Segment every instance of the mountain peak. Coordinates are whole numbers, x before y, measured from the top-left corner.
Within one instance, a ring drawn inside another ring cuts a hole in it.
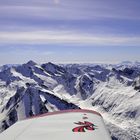
[[[38,64],[37,63],[31,60],[29,61],[25,64],[29,65],[33,66]]]

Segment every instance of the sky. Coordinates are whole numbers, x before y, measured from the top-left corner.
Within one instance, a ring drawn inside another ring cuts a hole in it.
[[[52,62],[57,63],[117,63],[123,61],[140,61],[140,0],[23,0],[0,0],[0,65],[7,64],[15,64],[24,63],[30,60],[36,61],[38,63]]]

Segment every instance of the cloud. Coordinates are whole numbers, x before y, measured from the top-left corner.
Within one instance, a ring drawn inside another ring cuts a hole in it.
[[[140,44],[140,36],[116,36],[109,34],[104,35],[88,34],[80,33],[72,31],[54,31],[50,30],[52,31],[34,31],[10,32],[0,32],[0,43],[3,44],[30,44],[28,45],[35,44],[56,44],[56,45],[61,44],[65,44],[82,45],[88,45],[93,46],[97,45],[102,46],[139,46]]]
[[[138,2],[132,2],[132,0],[118,0],[117,2],[110,0],[85,0],[72,0],[68,1],[64,0],[61,0],[61,4],[60,5],[60,0],[41,0],[43,1],[37,0],[31,0],[27,1],[27,0],[20,2],[16,0],[15,0],[11,3],[10,1],[4,3],[1,3],[0,10],[0,14],[1,18],[6,18],[11,17],[15,18],[15,17],[20,19],[23,18],[31,19],[33,18],[40,19],[44,18],[51,19],[60,19],[69,20],[90,19],[100,19],[104,18],[123,19],[133,19],[140,20],[140,14],[139,9],[140,3]]]

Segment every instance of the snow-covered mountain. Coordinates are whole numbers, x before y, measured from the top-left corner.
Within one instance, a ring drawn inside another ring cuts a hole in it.
[[[51,63],[42,64],[40,65],[30,60],[28,63],[21,65],[12,65],[14,66],[1,67],[0,72],[0,132],[7,128],[18,120],[22,120],[28,117],[47,112],[51,112],[57,110],[82,108],[87,109],[92,109],[97,111],[101,113],[112,136],[113,140],[140,140],[140,62],[132,63],[123,63],[116,65],[80,65],[76,64],[62,65],[58,65]]]

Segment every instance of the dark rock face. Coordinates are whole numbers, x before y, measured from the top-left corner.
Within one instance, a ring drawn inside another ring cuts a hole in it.
[[[117,140],[119,139],[114,136],[112,136],[112,140]]]
[[[130,76],[134,73],[135,70],[129,68],[125,68],[123,71],[124,74]]]
[[[80,83],[79,83],[81,95],[83,99],[85,99],[89,96],[90,96],[93,91],[93,88],[94,84],[91,78],[86,75],[83,75],[80,79]]]
[[[136,90],[140,92],[140,74],[134,81],[132,85],[134,88]]]

